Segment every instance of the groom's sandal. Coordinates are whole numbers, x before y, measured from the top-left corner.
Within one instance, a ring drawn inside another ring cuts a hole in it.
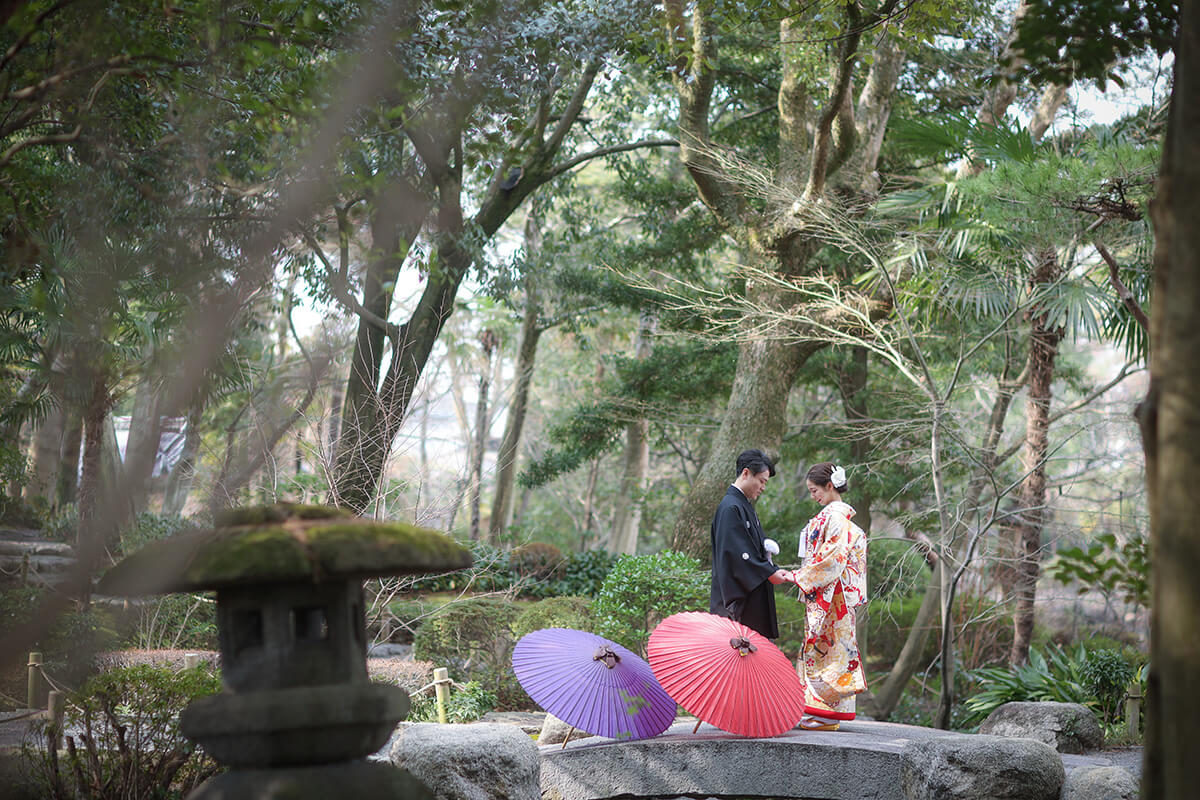
[[[799,729],[809,731],[836,731],[840,728],[838,722],[805,715],[799,722],[796,727]]]

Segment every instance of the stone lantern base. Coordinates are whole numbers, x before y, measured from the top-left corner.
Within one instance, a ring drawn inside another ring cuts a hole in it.
[[[435,800],[435,796],[424,784],[402,769],[383,763],[364,760],[324,765],[283,769],[251,769],[235,770],[212,777],[189,795],[187,800],[327,800],[331,798],[361,798],[365,800]]]
[[[409,695],[398,687],[379,684],[338,684],[247,692],[241,695],[225,692],[196,699],[183,711],[180,721],[181,732],[201,745],[219,762],[235,770],[321,764],[365,758],[385,744],[398,722],[408,713]]]

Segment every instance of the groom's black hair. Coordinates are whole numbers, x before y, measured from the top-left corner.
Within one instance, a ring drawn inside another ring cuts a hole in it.
[[[769,472],[769,476],[773,477],[776,473],[775,465],[765,453],[758,449],[749,449],[742,452],[737,458],[735,475],[740,476],[744,469],[749,469],[752,475],[756,475],[765,470]]]

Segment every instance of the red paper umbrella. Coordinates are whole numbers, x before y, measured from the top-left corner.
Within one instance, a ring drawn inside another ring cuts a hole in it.
[[[793,728],[803,715],[804,701],[803,687],[792,663],[774,644],[760,634],[734,620],[703,612],[685,612],[666,617],[651,634],[648,646],[649,662],[655,676],[672,699],[699,719],[729,732],[752,737],[773,737]]]

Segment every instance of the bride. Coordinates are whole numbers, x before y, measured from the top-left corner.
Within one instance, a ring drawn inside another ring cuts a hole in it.
[[[845,470],[829,461],[812,466],[806,475],[809,494],[823,509],[808,522],[801,535],[799,549],[803,565],[793,573],[806,607],[806,635],[801,656],[805,688],[805,715],[797,726],[806,730],[837,730],[840,720],[852,720],[855,716],[855,696],[866,689],[865,676],[856,641],[856,607],[866,602],[866,535],[851,519],[856,512],[841,497],[849,489]]]

